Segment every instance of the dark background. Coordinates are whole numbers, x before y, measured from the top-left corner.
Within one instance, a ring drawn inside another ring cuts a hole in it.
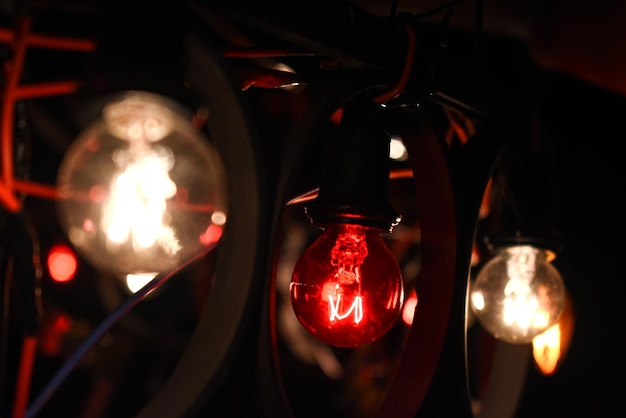
[[[520,95],[520,101],[531,108],[534,138],[550,153],[549,190],[536,210],[548,215],[563,244],[555,263],[562,274],[573,305],[575,324],[571,342],[556,374],[543,377],[531,362],[515,418],[610,418],[624,415],[622,381],[626,372],[621,340],[625,318],[623,298],[626,221],[624,151],[626,104],[626,21],[626,6],[614,0],[596,4],[581,1],[507,2],[484,4],[482,25],[486,34],[482,51],[490,81]],[[153,396],[171,371],[193,332],[203,300],[201,295],[210,285],[201,274],[209,263],[170,285],[169,297],[147,301],[120,326],[113,350],[103,346],[97,355],[88,358],[62,388],[42,416],[79,416],[96,375],[108,378],[98,381],[123,388],[100,412],[103,416],[131,416]],[[82,261],[75,282],[65,287],[55,285],[44,270],[43,287],[49,313],[57,308],[74,318],[76,326],[65,338],[65,347],[55,356],[39,355],[33,380],[34,397],[77,345],[110,310],[104,294],[122,297],[115,284],[100,285],[100,276]],[[52,184],[65,149],[79,128],[76,119],[77,102],[68,97],[28,102],[28,119],[38,121],[32,127],[33,143],[25,142],[30,156],[23,172],[36,181]],[[354,416],[368,396],[348,392],[349,383],[332,381],[317,368],[297,357],[284,345],[281,360],[296,418],[312,416]],[[98,5],[45,2],[3,2],[3,26],[10,27],[24,3],[37,12],[40,30],[86,34],[98,25]],[[239,357],[224,378],[224,384],[202,412],[210,415],[212,407],[228,408],[224,416],[255,416],[259,412],[252,399],[249,382],[241,385],[257,355],[252,332],[236,352]],[[283,130],[294,104],[277,92],[248,92],[262,135],[268,170],[273,173],[275,155],[280,155],[280,146],[270,136]],[[44,51],[32,55],[25,77],[31,79],[81,76],[89,67],[84,58],[64,55],[62,60]],[[28,197],[26,206],[38,230],[43,253],[55,242],[65,240],[57,222],[54,202]],[[475,34],[477,2],[459,1],[449,21],[451,47],[466,48],[465,40]],[[19,311],[14,312],[6,356],[1,415],[8,416],[19,345]],[[447,2],[397,2],[397,12],[420,14]],[[394,2],[370,0],[354,2],[379,17],[387,16]],[[245,36],[228,38],[227,42],[274,45],[272,37],[252,37],[257,32],[239,28]],[[338,349],[335,353],[344,364],[368,366],[377,361]],[[387,368],[379,376],[367,375],[363,393],[380,391],[392,368]],[[311,5],[304,3],[301,10],[283,8],[301,19]],[[390,346],[375,354],[395,358],[397,346]],[[311,25],[326,40],[324,19]],[[329,2],[320,2],[314,9],[335,13]],[[444,13],[427,16],[425,23],[440,23]],[[297,34],[285,32],[280,41],[298,42]],[[10,56],[9,49],[3,49],[3,58]],[[308,187],[306,174],[301,189]],[[397,333],[407,332],[400,324]]]

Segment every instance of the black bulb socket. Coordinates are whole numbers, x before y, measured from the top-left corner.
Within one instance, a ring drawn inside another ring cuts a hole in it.
[[[305,210],[313,225],[320,227],[330,224],[340,224],[344,223],[355,224],[377,228],[384,232],[390,232],[400,221],[400,217],[390,203],[388,194],[389,172],[389,155],[390,137],[386,128],[385,109],[371,100],[354,100],[344,107],[340,124],[330,129],[327,139],[325,157],[318,195]]]

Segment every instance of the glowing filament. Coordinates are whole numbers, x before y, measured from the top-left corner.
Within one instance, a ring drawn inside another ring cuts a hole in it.
[[[334,280],[326,286],[325,290],[329,304],[329,318],[331,322],[345,319],[352,315],[354,316],[354,323],[359,324],[363,317],[363,307],[362,298],[360,294],[361,286],[361,278],[360,267],[368,253],[367,247],[364,234],[352,233],[343,233],[338,235],[337,239],[331,253],[331,265],[338,267],[334,276]],[[346,293],[355,295],[351,304],[346,301]],[[349,305],[346,310],[346,305]]]
[[[514,325],[518,327],[522,330],[527,330],[532,326],[539,328],[546,325],[546,313],[539,310],[539,300],[533,292],[530,284],[535,274],[536,250],[526,246],[517,248],[507,262],[507,272],[509,280],[505,287],[504,292],[505,296],[503,310],[503,323],[508,326]]]
[[[330,321],[342,320],[348,317],[354,312],[354,323],[359,324],[363,318],[363,314],[362,297],[356,296],[352,304],[343,314],[339,314],[339,308],[341,304],[342,300],[341,295],[337,295],[336,300],[334,299],[332,295],[329,295],[330,317]]]
[[[121,169],[119,174],[114,179],[111,188],[111,195],[104,205],[102,225],[110,242],[120,244],[132,239],[133,249],[138,250],[150,248],[158,244],[169,254],[175,254],[180,250],[180,246],[172,228],[167,225],[166,211],[167,200],[176,194],[176,186],[167,173],[173,167],[173,158],[167,149],[158,147],[148,148],[142,142],[131,146],[130,151],[120,151],[113,156],[114,160]]]

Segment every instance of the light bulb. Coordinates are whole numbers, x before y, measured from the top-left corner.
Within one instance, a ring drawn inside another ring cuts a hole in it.
[[[51,277],[54,281],[59,283],[71,281],[75,276],[77,269],[77,260],[73,251],[66,244],[54,244],[50,250],[48,255],[47,262],[48,269]]]
[[[470,292],[470,305],[478,320],[484,328],[497,338],[512,343],[529,343],[538,335],[557,323],[564,307],[565,297],[565,289],[560,273],[548,260],[548,251],[529,245],[500,247],[493,259],[488,261],[478,274]]]
[[[377,340],[389,330],[399,315],[404,295],[402,275],[396,259],[382,239],[379,229],[351,224],[331,224],[323,232],[303,253],[295,265],[290,286],[290,293],[293,310],[303,327],[320,340],[330,345],[341,347],[356,347]]]
[[[155,274],[172,268],[218,240],[226,221],[227,207],[224,172],[219,155],[205,136],[191,124],[191,119],[176,102],[152,93],[129,91],[104,106],[100,118],[84,130],[68,149],[60,166],[57,179],[59,193],[58,210],[61,223],[69,239],[79,252],[99,270],[124,278],[128,274]]]

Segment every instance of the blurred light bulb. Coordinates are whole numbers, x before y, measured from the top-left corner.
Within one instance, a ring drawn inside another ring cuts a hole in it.
[[[73,279],[76,273],[78,263],[74,253],[69,246],[62,244],[56,244],[50,249],[47,260],[47,265],[51,278],[56,282],[67,282]]]
[[[334,224],[328,226],[320,236],[304,252],[296,263],[290,285],[290,293],[293,309],[299,321],[309,332],[320,340],[330,345],[342,347],[355,347],[369,343],[379,338],[389,330],[400,313],[404,295],[402,275],[396,259],[383,241],[379,229],[351,224]]]
[[[529,245],[520,245],[500,248],[495,257],[488,261],[478,274],[471,288],[470,305],[478,320],[484,328],[497,338],[512,343],[528,343],[557,322],[564,308],[565,290],[562,279],[558,271],[548,260],[546,251]]]
[[[176,103],[164,97],[150,93],[131,91],[105,106],[99,119],[82,132],[68,150],[61,164],[57,179],[60,219],[68,237],[75,246],[96,268],[123,278],[128,274],[155,274],[175,267],[183,260],[196,254],[204,247],[215,243],[220,237],[227,213],[224,172],[217,152]]]

